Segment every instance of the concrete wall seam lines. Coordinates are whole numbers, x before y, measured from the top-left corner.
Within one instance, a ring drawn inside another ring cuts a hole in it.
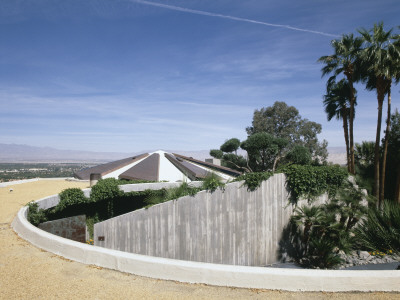
[[[20,209],[12,223],[12,227],[17,234],[34,245],[48,251],[72,260],[86,264],[90,264],[143,276],[160,279],[173,280],[184,282],[236,287],[296,291],[324,291],[328,292],[351,291],[361,291],[365,292],[374,291],[400,292],[400,273],[396,271],[368,271],[324,270],[310,270],[280,269],[257,267],[237,266],[186,261],[146,256],[98,247],[72,241],[52,235],[41,230],[29,223],[26,218],[27,210],[26,206]]]
[[[12,226],[19,235],[33,244],[48,251],[72,260],[87,264],[91,264],[147,277],[193,283],[199,283],[224,286],[295,291],[325,291],[329,292],[346,291],[400,291],[400,276],[398,271],[345,271],[279,269],[268,268],[224,265],[175,260],[134,254],[87,245],[60,238],[47,233],[41,235],[42,231],[30,224],[25,218],[26,206],[19,211],[13,222]]]
[[[236,265],[259,266],[264,266],[278,261],[279,252],[279,245],[284,229],[288,224],[294,208],[289,202],[289,193],[286,188],[285,174],[276,174],[261,184],[257,190],[249,192],[242,182],[235,182],[225,185],[224,190],[218,189],[213,192],[202,191],[193,196],[186,196],[173,201],[158,204],[148,208],[138,210],[95,224],[94,229],[94,239],[95,245],[111,249],[167,258]],[[104,241],[99,241],[98,236],[105,236]],[[136,233],[127,239],[130,232]],[[320,197],[320,201],[324,201],[327,197]]]

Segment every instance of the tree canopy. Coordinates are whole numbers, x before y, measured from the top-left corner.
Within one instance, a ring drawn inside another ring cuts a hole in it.
[[[253,171],[261,171],[272,170],[274,171],[277,163],[284,155],[284,151],[287,146],[289,142],[287,139],[274,137],[274,136],[265,132],[260,132],[252,135],[246,140],[242,143],[241,148],[247,151],[250,166]]]
[[[348,164],[348,168],[351,173],[355,174],[354,153],[354,144],[353,127],[354,117],[355,95],[355,90],[352,83],[359,81],[361,74],[361,70],[362,66],[360,56],[363,41],[360,37],[356,37],[352,34],[345,34],[339,39],[331,40],[331,45],[334,51],[334,54],[320,57],[318,61],[325,64],[321,71],[323,76],[329,74],[333,74],[328,81],[335,81],[338,75],[342,74],[346,77],[349,87],[348,92],[349,104],[349,131]]]
[[[225,141],[224,144],[221,145],[220,149],[221,151],[229,153],[234,152],[236,153],[240,146],[240,140],[236,138],[232,138],[230,139]]]
[[[301,117],[298,110],[293,106],[289,106],[284,102],[276,101],[272,106],[255,110],[253,117],[252,126],[245,128],[249,136],[261,132],[265,132],[277,138],[282,138],[288,140],[291,147],[298,145],[307,148],[311,154],[314,160],[326,162],[327,156],[327,141],[319,142],[317,136],[321,132],[322,128],[320,124],[308,120]]]
[[[296,108],[283,102],[275,102],[273,106],[255,110],[253,118],[252,127],[245,128],[248,134],[247,139],[241,142],[236,138],[232,138],[225,141],[219,149],[210,150],[210,155],[216,158],[222,159],[222,164],[227,167],[233,168],[245,172],[251,172],[274,171],[281,163],[310,164],[313,158],[315,164],[321,161],[326,161],[327,156],[326,141],[320,143],[317,138],[317,134],[321,132],[321,125],[317,123],[302,118]],[[239,147],[247,152],[247,157],[236,154]]]
[[[356,92],[354,88],[352,93],[351,90],[351,86],[348,81],[344,78],[337,82],[336,83],[335,78],[331,78],[327,84],[327,93],[323,96],[324,100],[323,102],[327,116],[328,121],[335,117],[342,120],[343,124],[343,128],[346,147],[346,152],[348,171],[351,172],[352,170],[352,158],[350,148],[350,142],[349,138],[350,134],[349,129],[349,123],[351,123],[350,116],[351,104],[350,97],[352,94],[354,98],[353,109],[353,118],[354,120],[355,113],[354,106],[357,106],[356,99]]]

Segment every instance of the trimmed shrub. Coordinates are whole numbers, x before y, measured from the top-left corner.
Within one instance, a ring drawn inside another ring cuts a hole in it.
[[[29,202],[28,205],[28,211],[27,218],[30,223],[35,226],[38,226],[39,224],[47,221],[46,215],[44,210],[43,209],[39,209],[38,203],[34,202]]]
[[[239,181],[244,180],[244,185],[247,186],[248,191],[253,191],[257,189],[261,184],[264,180],[265,181],[271,177],[274,173],[272,172],[253,172],[251,173],[246,173],[237,177],[235,181]]]
[[[73,205],[81,204],[89,202],[89,199],[85,197],[85,196],[82,190],[78,188],[70,188],[64,190],[59,194],[60,200],[56,207],[55,208],[56,211],[59,211]]]
[[[92,187],[90,198],[92,202],[106,202],[106,215],[108,219],[114,217],[114,203],[118,198],[122,197],[124,193],[119,189],[119,181],[114,178],[109,178],[105,179],[100,179],[95,186]]]
[[[119,197],[123,195],[123,193],[119,188],[118,186],[120,182],[114,178],[109,178],[105,179],[100,179],[95,186],[93,186],[91,191],[90,200],[93,202],[97,202],[112,199]]]
[[[348,176],[347,171],[339,166],[321,166],[299,165],[291,165],[281,169],[287,176],[286,182],[291,192],[292,200],[297,201],[301,196],[308,200],[312,200],[326,192],[327,192],[330,197],[334,196],[345,181]]]

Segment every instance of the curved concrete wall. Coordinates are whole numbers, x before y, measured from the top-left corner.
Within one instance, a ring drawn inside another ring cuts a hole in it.
[[[279,242],[293,212],[293,206],[289,204],[289,194],[285,188],[285,174],[276,174],[261,184],[257,191],[249,192],[243,181],[227,184],[223,190],[219,189],[213,192],[202,191],[193,196],[188,196],[124,214],[95,224],[94,229],[94,245],[111,249],[145,255],[184,260],[212,263],[249,266],[265,266],[279,261]]]
[[[400,271],[354,271],[332,270],[314,270],[280,269],[257,267],[237,266],[186,261],[140,255],[83,244],[49,234],[30,224],[26,219],[27,207],[22,207],[13,221],[12,226],[18,235],[40,248],[72,260],[87,264],[91,264],[147,277],[193,283],[200,283],[214,285],[248,288],[271,289],[294,291],[395,291],[400,292]],[[47,197],[39,201],[47,201]]]
[[[192,261],[223,264],[249,266],[264,266],[279,262],[282,242],[288,243],[283,235],[289,223],[295,207],[289,203],[290,196],[286,187],[286,176],[282,173],[276,174],[265,181],[254,191],[249,192],[243,181],[230,183],[225,186],[223,190],[218,189],[213,192],[202,191],[193,196],[187,196],[150,207],[133,211],[95,224],[94,229],[94,244],[105,248],[145,255]],[[321,195],[314,203],[323,204],[328,200],[327,195]],[[307,205],[307,201],[301,200],[298,205]]]

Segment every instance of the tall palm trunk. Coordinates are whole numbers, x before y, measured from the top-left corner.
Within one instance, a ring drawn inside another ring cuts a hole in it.
[[[342,111],[342,115],[343,125],[344,135],[346,146],[347,168],[349,173],[350,172],[351,174],[351,161],[350,157],[349,140],[349,132],[348,125],[347,112],[347,108],[343,108]]]
[[[396,183],[395,194],[395,198],[394,200],[398,203],[400,204],[400,163],[397,168],[397,176]]]
[[[353,128],[354,113],[355,99],[353,81],[353,66],[351,65],[348,67],[350,68],[345,74],[347,78],[350,88],[350,106],[349,127],[349,139],[350,145],[349,144],[350,165],[349,171],[351,174],[355,174],[355,168],[354,149]]]
[[[380,137],[381,129],[382,113],[382,109],[384,98],[384,79],[378,76],[377,81],[378,115],[377,125],[376,138],[375,146],[374,161],[374,179],[373,194],[378,200],[378,205],[380,206],[379,198],[379,194],[380,188],[379,190],[380,176]]]
[[[350,82],[351,95],[350,102],[350,107],[349,126],[349,133],[350,137],[349,138],[350,144],[349,148],[350,160],[351,167],[350,168],[350,173],[355,174],[355,167],[354,148],[353,128],[354,114],[354,109],[355,101],[353,84],[354,83]]]
[[[380,188],[379,203],[383,203],[384,199],[385,185],[385,178],[386,164],[387,156],[388,142],[390,131],[391,110],[391,81],[388,85],[388,100],[387,117],[386,126],[385,139],[383,156],[382,161],[382,167],[380,179]]]

